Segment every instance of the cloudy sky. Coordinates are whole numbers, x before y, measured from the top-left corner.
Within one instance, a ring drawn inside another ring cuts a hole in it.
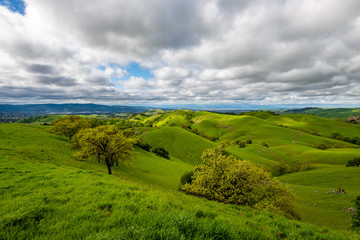
[[[142,0],[24,0],[0,0],[0,103],[65,103],[146,104],[241,104],[346,104],[351,105],[360,103],[360,0]]]

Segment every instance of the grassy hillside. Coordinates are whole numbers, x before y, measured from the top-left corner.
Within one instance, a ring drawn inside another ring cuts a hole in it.
[[[333,132],[340,132],[343,136],[350,137],[360,136],[360,125],[346,123],[344,122],[323,118],[316,116],[300,114],[289,114],[287,115],[279,115],[268,118],[266,120],[273,123],[295,129],[314,134],[318,134],[322,136],[330,137]]]
[[[304,109],[288,110],[284,112],[287,113],[294,113],[311,114],[318,115],[316,116],[322,117],[338,119],[346,119],[351,116],[359,116],[360,114],[360,108],[312,108],[310,109],[306,108]]]
[[[327,190],[317,184],[316,178],[328,181],[330,176],[326,173],[331,171],[335,179],[344,177],[344,173],[353,171],[353,169],[343,167],[347,161],[360,155],[360,148],[356,145],[329,138],[332,132],[339,132],[344,136],[354,137],[360,135],[359,126],[309,115],[297,115],[293,114],[276,116],[266,112],[256,112],[242,116],[235,116],[204,112],[196,112],[191,120],[195,123],[190,126],[210,135],[217,137],[221,140],[228,139],[252,140],[253,144],[249,144],[244,148],[239,148],[235,146],[231,146],[226,150],[240,159],[246,159],[271,168],[280,162],[291,164],[298,161],[318,164],[314,170],[286,175],[280,178],[288,182],[287,176],[300,176],[315,173],[312,178],[314,188],[322,188],[321,192],[326,192],[330,189],[335,189],[341,186],[329,185]],[[290,182],[299,198],[298,203],[303,219],[321,226],[330,226],[337,229],[346,229],[350,224],[351,214],[342,211],[343,208],[347,209],[353,205],[352,201],[360,191],[360,187],[350,184],[352,178],[356,184],[359,178],[357,174],[352,174],[348,177],[349,181],[340,187],[347,189],[352,189],[339,204],[334,204],[337,195],[326,197],[322,204],[318,204],[318,199],[311,194],[308,194],[309,188],[301,185],[304,180],[301,176]],[[178,139],[176,131],[187,131],[174,127],[154,130],[147,140],[148,143],[156,142],[155,146],[166,146],[170,152],[175,151],[180,142],[185,143],[183,147],[180,143],[180,148],[184,148],[189,141],[191,147],[194,135],[189,132],[174,143],[172,139]],[[321,150],[314,147],[317,143],[325,143],[330,149]],[[266,142],[270,147],[259,146],[259,142]],[[179,153],[177,157],[182,160],[187,158]],[[167,119],[173,118],[171,112],[166,115]],[[306,205],[313,202],[317,207]],[[336,144],[339,148],[331,148]]]
[[[171,157],[172,156],[178,158],[185,162],[194,163],[199,162],[202,152],[206,149],[215,146],[214,143],[179,127],[162,127],[164,128],[155,129],[151,131],[144,132],[143,136],[144,142],[149,144],[153,147],[162,147],[169,151]]]
[[[286,219],[270,213],[256,211],[249,208],[223,204],[186,195],[176,190],[177,175],[191,166],[172,156],[170,161],[156,157],[151,153],[139,150],[137,159],[127,166],[115,167],[113,176],[106,175],[106,167],[95,162],[76,162],[71,156],[72,152],[67,145],[69,140],[47,133],[46,127],[16,124],[2,124],[0,128],[0,205],[0,239],[139,239],[319,239],[359,239],[357,234],[349,232],[335,232],[326,228],[319,228],[312,225]]]
[[[359,126],[309,115],[298,114],[280,115],[276,116],[266,112],[255,112],[244,115],[228,115],[205,112],[177,111],[169,111],[149,115],[141,114],[134,116],[129,120],[147,126],[153,125],[157,127],[140,127],[136,131],[142,134],[145,143],[149,143],[153,147],[163,147],[170,152],[170,160],[163,159],[141,149],[137,149],[137,157],[131,162],[115,168],[113,177],[106,176],[106,167],[95,162],[80,162],[73,160],[71,151],[67,145],[70,140],[48,133],[45,126],[13,124],[0,125],[0,178],[7,180],[0,184],[4,194],[10,194],[6,204],[11,208],[12,189],[18,189],[16,194],[34,189],[29,195],[38,198],[37,192],[43,194],[43,182],[55,181],[58,189],[67,193],[56,195],[72,197],[62,185],[64,180],[59,180],[61,174],[67,179],[72,177],[68,174],[80,171],[77,177],[84,182],[71,184],[70,180],[66,183],[73,189],[80,192],[87,198],[95,198],[97,202],[102,202],[95,193],[86,194],[84,188],[93,189],[83,178],[90,182],[100,178],[108,185],[117,186],[106,191],[115,192],[122,187],[139,188],[138,193],[160,196],[156,201],[167,197],[180,206],[175,215],[183,214],[196,221],[191,224],[208,227],[217,219],[223,219],[230,227],[246,229],[239,212],[251,212],[252,218],[260,214],[261,218],[266,215],[266,226],[273,235],[269,239],[279,239],[277,223],[269,223],[274,216],[248,209],[241,210],[191,197],[178,192],[177,188],[181,175],[194,167],[194,163],[198,162],[203,150],[214,146],[216,142],[206,139],[207,136],[233,140],[252,140],[252,144],[246,144],[245,149],[232,145],[226,150],[240,159],[246,159],[271,168],[281,162],[291,164],[298,161],[315,163],[315,169],[283,175],[279,179],[290,184],[296,194],[299,213],[303,221],[344,231],[350,226],[351,214],[346,210],[353,205],[352,201],[360,192],[360,174],[358,168],[344,168],[347,161],[360,155],[360,146],[329,138],[332,132],[338,132],[347,137],[360,136]],[[91,222],[79,236],[84,239],[89,227],[95,227],[90,238],[100,238],[102,233],[107,239],[116,235],[106,234],[115,226],[109,223],[107,230],[100,230],[104,225],[92,225],[96,220],[89,216]],[[254,229],[261,226],[255,225],[248,231],[255,231],[248,239],[268,239],[268,233],[257,233]],[[57,206],[51,205],[50,215],[40,219],[38,224],[47,218],[51,219],[59,214]],[[156,238],[155,235],[143,235],[147,230],[135,228],[142,233],[132,238]],[[340,187],[346,190],[346,194],[328,194],[330,189],[336,189]],[[210,238],[209,235],[202,235],[201,230],[196,230],[196,235],[190,235],[194,238]],[[153,217],[142,205],[131,202],[136,208]],[[134,218],[130,224],[138,227],[149,223],[140,223],[138,218]],[[330,148],[322,150],[313,147],[318,143],[324,143]],[[122,205],[125,198],[118,198],[110,208]],[[95,212],[81,206],[86,202],[80,202],[77,206],[84,212]],[[33,213],[28,208],[23,207],[23,212],[19,212],[20,216]],[[22,231],[16,224],[5,231]],[[239,232],[230,230],[234,238],[242,236]],[[28,232],[45,230],[37,225]],[[208,211],[217,214],[215,218],[206,216]],[[287,229],[292,229],[290,221],[284,220]],[[6,219],[12,216],[16,211],[14,206]],[[161,215],[164,209],[157,206],[157,213]],[[195,213],[191,212],[193,206],[199,206]],[[314,231],[331,232],[313,227]],[[19,187],[15,182],[21,182],[24,188]],[[4,219],[2,227],[9,227]],[[124,211],[124,207],[118,207],[119,212]],[[300,239],[307,238],[303,235],[297,235]],[[266,141],[268,147],[259,144]],[[345,232],[344,239],[351,238]],[[18,179],[25,176],[28,181]],[[117,212],[116,217],[124,216]],[[162,215],[166,220],[169,215]],[[62,207],[68,211],[75,210]],[[32,176],[33,172],[40,176]],[[10,177],[7,172],[13,172]],[[18,201],[23,201],[20,195]],[[127,228],[121,231],[131,231]],[[54,190],[48,189],[49,194]],[[166,226],[172,229],[171,224]]]
[[[360,168],[347,168],[344,166],[339,166],[320,164],[315,167],[317,168],[310,171],[289,174],[279,177],[280,180],[291,184],[298,199],[299,212],[302,219],[316,224],[322,226],[324,225],[339,229],[346,229],[350,225],[351,215],[353,214],[348,213],[348,208],[352,207],[354,198],[360,194]],[[329,193],[331,189],[337,190],[341,188],[345,189],[346,194],[331,194]]]
[[[41,115],[43,116],[38,116],[22,119],[17,122],[22,123],[30,124],[37,125],[38,125],[46,123],[50,123],[56,120],[65,116],[66,115]]]
[[[252,147],[247,147],[239,151],[250,157],[249,160],[256,161],[257,156],[264,157],[271,161],[292,163],[296,161],[337,164],[343,164],[360,154],[360,150],[359,146],[327,137],[334,131],[340,132],[343,135],[355,136],[356,134],[360,135],[360,127],[353,124],[348,124],[332,120],[311,116],[303,115],[286,116],[274,116],[268,113],[255,113],[253,117],[248,115],[240,116],[236,116],[204,112],[196,112],[193,127],[207,133],[220,139],[238,139],[242,140],[251,139],[253,143]],[[313,147],[319,143],[323,143],[331,149],[326,150],[321,150]],[[255,146],[261,142],[265,142],[270,148]],[[316,131],[324,134],[324,136],[311,134],[311,131]],[[270,162],[266,163],[259,160],[259,162],[269,166]],[[331,148],[336,144],[340,149],[335,149]],[[283,127],[287,122],[291,122],[288,127]],[[249,156],[252,153],[256,153],[256,156]],[[305,119],[312,119],[308,121]]]
[[[157,122],[155,126],[167,126],[171,125],[182,126],[189,126],[190,124],[189,120],[187,118],[191,112],[190,110],[174,110],[176,111],[171,111],[164,114],[161,119]]]

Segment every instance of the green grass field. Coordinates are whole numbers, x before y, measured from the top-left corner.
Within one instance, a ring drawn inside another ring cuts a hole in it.
[[[71,156],[72,152],[68,147],[68,139],[49,134],[46,127],[16,124],[2,124],[0,128],[0,152],[0,184],[1,204],[0,239],[7,239],[132,239],[279,239],[285,237],[291,239],[357,239],[357,235],[350,232],[337,233],[327,228],[320,228],[264,212],[256,211],[250,208],[224,204],[188,196],[176,190],[178,181],[176,174],[180,174],[191,166],[175,158],[170,161],[152,156],[152,154],[139,150],[138,158],[126,166],[114,167],[114,175],[107,175],[105,166],[94,162],[77,162]]]
[[[348,168],[344,166],[337,166],[333,165],[319,164],[315,169],[308,171],[289,174],[278,177],[282,181],[291,184],[298,199],[299,212],[303,220],[314,223],[320,226],[329,226],[335,229],[346,229],[350,225],[351,215],[353,214],[348,213],[348,208],[353,207],[353,199],[360,194],[360,168]],[[329,193],[331,189],[337,190],[341,188],[345,189],[346,194],[331,194]]]
[[[353,206],[352,200],[360,193],[360,168],[345,168],[346,161],[360,155],[360,148],[355,145],[329,138],[328,135],[333,129],[345,136],[356,136],[359,126],[307,115],[298,115],[276,116],[260,112],[242,116],[228,115],[204,112],[195,112],[190,122],[188,111],[173,111],[151,116],[137,115],[133,121],[142,122],[152,121],[157,127],[147,127],[139,128],[135,131],[142,135],[143,141],[154,147],[163,147],[170,152],[170,160],[157,157],[152,153],[137,148],[134,160],[114,168],[112,176],[108,176],[106,166],[93,161],[82,162],[74,160],[68,139],[48,133],[46,126],[18,124],[0,124],[0,202],[1,206],[0,239],[24,239],[28,238],[51,239],[229,239],[360,239],[358,235],[349,231],[351,216],[346,210]],[[228,152],[236,156],[270,168],[280,162],[291,164],[297,161],[315,163],[315,169],[288,174],[278,177],[281,181],[289,183],[297,197],[297,206],[302,222],[288,220],[270,213],[262,212],[248,208],[223,204],[185,195],[177,190],[180,178],[184,172],[191,170],[199,160],[203,150],[217,144],[193,133],[191,129],[176,127],[182,124],[190,124],[192,129],[196,128],[211,136],[217,137],[221,140],[228,139],[252,140],[253,144],[247,144],[245,148],[239,148],[233,145],[227,148]],[[336,142],[341,148],[317,149],[312,146],[320,142],[333,146]],[[340,187],[346,190],[347,194],[328,194],[329,189],[336,189]],[[258,145],[265,141],[270,147]],[[310,131],[316,131],[319,135],[313,135]]]

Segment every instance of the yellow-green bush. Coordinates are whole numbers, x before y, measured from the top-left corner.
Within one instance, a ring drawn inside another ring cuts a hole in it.
[[[181,186],[181,190],[189,194],[204,197],[211,200],[234,204],[251,206],[258,209],[262,209],[276,213],[291,218],[298,218],[294,208],[295,198],[288,186],[275,179],[271,178],[271,174],[260,167],[247,161],[243,161],[236,159],[233,155],[227,156],[222,154],[221,149],[218,148],[214,149],[209,149],[205,150],[202,156],[203,162],[195,167],[191,183],[186,183]]]

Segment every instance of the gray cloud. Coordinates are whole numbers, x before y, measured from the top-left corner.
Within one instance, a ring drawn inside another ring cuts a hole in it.
[[[341,1],[293,0],[282,1],[248,0],[138,0],[130,1],[120,0],[90,1],[53,0],[28,0],[25,17],[0,7],[0,45],[0,91],[3,101],[12,101],[23,98],[37,100],[70,99],[96,102],[127,101],[204,101],[263,102],[268,101],[278,103],[306,101],[330,101],[337,103],[360,101],[360,46],[360,2],[356,0]],[[125,66],[132,62],[138,62],[141,66],[150,68],[154,78],[148,79],[127,73]],[[106,66],[104,71],[100,69],[99,65]]]
[[[37,78],[37,82],[46,85],[54,85],[64,87],[70,87],[75,86],[77,81],[76,80],[72,78],[62,77],[42,76],[38,76]]]
[[[50,65],[36,64],[31,64],[31,65],[27,67],[27,70],[33,73],[44,74],[51,74],[55,73],[55,69],[51,66]]]

